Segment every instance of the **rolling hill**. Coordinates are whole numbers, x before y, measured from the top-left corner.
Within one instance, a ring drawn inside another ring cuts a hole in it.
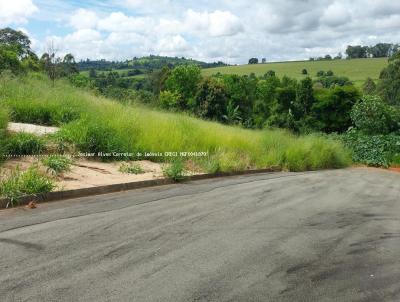
[[[302,61],[284,62],[248,65],[231,66],[205,69],[203,71],[203,75],[212,75],[217,73],[228,74],[248,75],[248,74],[253,73],[259,76],[264,75],[267,71],[272,70],[276,71],[277,76],[281,77],[285,75],[293,78],[300,79],[306,77],[302,73],[302,69],[307,69],[308,73],[311,77],[315,77],[317,72],[321,70],[325,71],[332,70],[336,75],[345,76],[354,82],[356,86],[361,86],[367,77],[377,80],[381,71],[387,64],[387,58],[370,58],[368,59],[336,60],[324,61]]]

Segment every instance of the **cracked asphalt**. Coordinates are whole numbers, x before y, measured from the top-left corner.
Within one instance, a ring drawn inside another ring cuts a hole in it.
[[[0,211],[0,301],[7,301],[186,301],[400,301],[400,174],[380,170],[360,168],[306,173],[275,173],[213,179],[45,204],[34,210],[22,208]]]

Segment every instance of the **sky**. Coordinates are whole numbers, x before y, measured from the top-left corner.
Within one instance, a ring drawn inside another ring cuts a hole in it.
[[[211,62],[220,60],[230,64],[244,64],[252,57],[265,58],[269,61],[299,60],[328,54],[335,55],[345,51],[347,45],[354,44],[372,45],[381,42],[400,43],[400,0],[215,0],[211,1],[199,0],[85,0],[0,0],[0,27],[10,27],[21,30],[28,34],[32,42],[32,48],[39,54],[44,52],[52,42],[60,54],[71,53],[78,59],[97,59],[122,60],[149,55],[181,56]]]

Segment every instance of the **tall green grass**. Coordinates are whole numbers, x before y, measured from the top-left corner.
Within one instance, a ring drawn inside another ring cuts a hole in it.
[[[257,131],[222,125],[217,123],[204,121],[180,114],[161,112],[138,106],[130,106],[121,104],[72,87],[65,82],[59,80],[53,89],[49,81],[39,76],[29,76],[22,79],[9,78],[0,82],[7,84],[0,88],[0,102],[9,107],[12,113],[12,118],[17,121],[33,122],[46,111],[52,124],[63,125],[57,139],[72,142],[80,151],[89,152],[166,152],[207,152],[209,156],[192,159],[206,169],[214,171],[228,171],[252,168],[264,168],[271,167],[296,171],[343,167],[349,164],[349,155],[340,143],[315,135],[298,137],[281,130]],[[75,118],[61,123],[58,119],[61,113],[69,110],[76,113]],[[153,157],[152,160],[163,161],[171,161],[166,155],[159,157]],[[37,112],[33,114],[21,112]]]
[[[1,155],[4,155],[6,151],[6,143],[5,138],[6,134],[6,130],[9,120],[9,114],[8,110],[0,105],[0,161],[1,163],[4,159],[5,158]]]

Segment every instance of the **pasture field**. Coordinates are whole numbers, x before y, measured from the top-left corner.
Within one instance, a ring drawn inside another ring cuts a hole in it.
[[[252,73],[256,74],[258,77],[264,75],[267,71],[272,70],[276,72],[277,76],[281,77],[285,75],[292,78],[301,79],[307,76],[302,74],[302,69],[307,69],[309,76],[315,78],[318,71],[322,70],[325,71],[332,70],[335,75],[348,77],[357,86],[361,86],[364,81],[369,77],[375,80],[377,80],[382,69],[387,66],[388,62],[387,58],[369,58],[367,59],[335,60],[313,61],[302,61],[284,62],[260,64],[231,66],[206,69],[202,71],[204,75],[212,75],[219,72],[223,74],[229,74],[248,75]]]

